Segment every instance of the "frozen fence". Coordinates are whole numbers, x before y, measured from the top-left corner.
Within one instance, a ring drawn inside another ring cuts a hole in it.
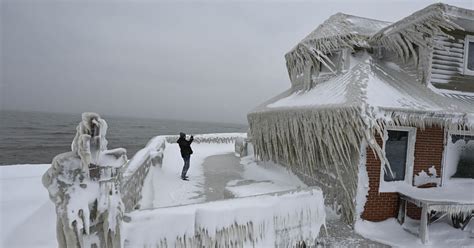
[[[243,133],[221,133],[219,134],[199,134],[194,136],[194,143],[218,143],[216,144],[225,143],[233,143],[235,142],[237,138],[245,138],[247,134]],[[174,135],[169,135],[171,136],[166,136],[166,139],[168,143],[176,143],[176,142],[179,137],[180,136]]]
[[[291,247],[302,241],[307,245],[313,245],[325,220],[325,214],[323,194],[318,187],[297,191],[290,191],[197,204],[137,211],[130,213],[131,221],[124,224],[125,247],[241,247],[245,246],[270,247]]]
[[[157,166],[161,166],[163,156],[163,152],[166,146],[166,140],[164,136],[158,136],[150,140],[146,146],[146,147],[138,151],[135,155],[127,164],[124,169],[121,187],[122,195],[122,201],[124,204],[126,212],[133,210],[136,206],[141,198],[141,193],[144,181],[151,165]]]

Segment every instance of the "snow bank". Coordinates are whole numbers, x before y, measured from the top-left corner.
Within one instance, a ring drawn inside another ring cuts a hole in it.
[[[256,162],[254,156],[248,156],[241,159],[241,164],[243,165],[244,171],[242,175],[243,178],[248,180],[263,181],[270,181],[276,184],[285,186],[302,187],[308,187],[300,179],[287,168],[273,162],[267,161],[266,162],[260,161]]]
[[[42,185],[41,178],[44,173],[50,166],[49,164],[29,164],[27,165],[22,165],[0,166],[0,247],[20,248],[27,247],[43,247],[48,248],[57,246],[56,237],[56,216],[54,204],[49,200],[48,193]]]
[[[268,193],[272,193],[291,190],[296,188],[294,186],[286,185],[282,185],[276,184],[272,182],[256,182],[258,183],[244,184],[245,185],[228,186],[224,189],[228,192],[230,192],[231,195],[235,197],[240,197],[256,195],[264,194]]]
[[[308,244],[313,244],[319,233],[321,227],[325,221],[324,199],[321,191],[318,187],[296,192],[288,192],[219,201],[168,208],[162,208],[151,210],[137,211],[130,214],[131,219],[129,223],[124,224],[123,235],[126,244],[135,247],[151,246],[155,247],[196,246],[212,247],[216,246],[236,246],[249,245],[261,247],[278,246],[288,247],[303,239]]]
[[[395,218],[391,218],[381,222],[373,222],[362,220],[358,220],[355,225],[356,232],[369,239],[395,247],[430,247],[435,248],[458,247],[473,247],[472,239],[469,232],[464,232],[458,229],[456,229],[444,222],[438,222],[431,224],[429,228],[430,238],[429,244],[423,245],[418,237],[406,231],[398,222]]]
[[[432,166],[428,169],[428,173],[423,170],[414,176],[414,185],[417,186],[423,185],[431,183],[438,185],[441,183],[441,178],[439,178],[436,170],[434,166]]]
[[[271,162],[256,162],[254,156],[246,156],[241,159],[241,164],[243,168],[242,180],[238,180],[229,182],[226,187],[225,190],[235,197],[240,197],[263,194],[277,192],[292,190],[300,188],[306,188],[307,186],[299,178],[286,168],[278,164]]]

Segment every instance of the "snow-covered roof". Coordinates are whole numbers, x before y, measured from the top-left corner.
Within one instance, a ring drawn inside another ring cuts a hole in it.
[[[292,80],[303,72],[306,67],[317,66],[320,62],[326,65],[331,63],[326,55],[335,50],[343,48],[364,47],[375,47],[382,46],[394,52],[400,57],[406,59],[413,57],[416,63],[425,58],[419,58],[416,47],[435,47],[434,36],[443,36],[451,38],[449,31],[456,29],[463,30],[463,24],[465,19],[474,20],[474,11],[440,3],[436,3],[431,5],[404,18],[397,22],[393,23],[338,13],[332,16],[319,26],[285,55],[287,68],[290,76]]]
[[[291,50],[285,56],[287,63],[287,67],[291,75],[295,75],[301,73],[305,66],[321,61],[327,60],[326,54],[330,53],[331,51],[345,47],[362,46],[366,46],[368,38],[381,29],[389,25],[389,22],[382,21],[355,16],[342,13],[337,13],[329,18],[301,41]]]
[[[308,91],[289,92],[256,109],[254,112],[286,110],[290,108],[301,108],[322,109],[353,107],[364,109],[377,118],[388,118],[393,112],[417,115],[424,117],[429,116],[434,118],[438,117],[443,119],[447,117],[452,118],[469,118],[474,122],[474,94],[472,95],[439,92],[439,94],[416,81],[416,77],[405,71],[395,63],[376,60],[367,54],[351,60],[352,66],[349,70],[326,81],[318,84]],[[454,121],[464,121],[459,119]]]
[[[412,55],[417,62],[418,55],[414,46],[423,47],[432,47],[437,45],[434,42],[434,37],[438,35],[452,38],[447,32],[456,29],[464,30],[457,23],[458,18],[474,18],[474,11],[440,3],[437,3],[420,10],[380,30],[370,38],[369,43],[375,46],[381,45],[395,52],[401,57],[407,59]]]
[[[304,38],[304,39],[299,42],[311,45],[311,43],[321,39],[327,39],[335,37],[342,37],[352,35],[372,36],[372,35],[392,23],[356,16],[350,15],[342,13],[337,13],[329,17],[325,22],[320,25],[313,31]],[[295,47],[290,52],[294,51]]]

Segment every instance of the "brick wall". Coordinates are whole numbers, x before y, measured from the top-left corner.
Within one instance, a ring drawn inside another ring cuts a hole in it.
[[[398,204],[399,198],[397,193],[380,193],[378,192],[380,180],[381,166],[381,162],[372,151],[370,148],[367,148],[366,155],[366,167],[369,179],[369,190],[366,203],[361,217],[366,220],[373,221],[382,221],[388,218],[392,217],[396,217],[398,210]],[[381,137],[377,137],[377,141],[379,145],[383,144]]]
[[[436,170],[439,177],[441,177],[441,169],[442,159],[444,147],[444,129],[437,127],[431,127],[424,130],[417,129],[416,137],[414,161],[414,166],[413,177],[419,173],[423,170],[428,173],[428,169],[432,166],[434,166]],[[416,219],[420,219],[421,213],[421,209],[412,204],[407,205],[407,215],[411,218]],[[428,186],[436,186],[434,185],[425,185]]]
[[[368,147],[366,159],[367,159],[366,166],[369,178],[369,190],[366,203],[362,215],[363,219],[371,221],[380,221],[397,216],[398,212],[399,197],[397,193],[378,193],[380,180],[381,166],[381,162],[372,151]],[[414,169],[413,176],[424,170],[426,173],[431,166],[435,166],[439,177],[441,174],[441,167],[444,144],[444,133],[443,129],[436,127],[431,127],[424,130],[418,129],[416,134],[415,153]],[[421,210],[413,205],[408,205],[407,210],[407,215],[412,218],[416,219],[420,219]],[[382,145],[382,139],[377,136],[377,142]]]

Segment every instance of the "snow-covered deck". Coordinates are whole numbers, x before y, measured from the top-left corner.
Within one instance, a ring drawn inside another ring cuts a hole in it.
[[[241,159],[234,154],[235,147],[234,142],[222,143],[192,143],[194,152],[191,158],[190,168],[188,172],[189,181],[184,181],[179,178],[183,165],[183,161],[180,154],[178,145],[173,143],[166,143],[163,153],[163,161],[161,166],[152,167],[144,183],[142,199],[139,204],[141,209],[147,209],[196,203],[227,198],[231,195],[239,197],[253,195],[257,192],[268,193],[307,187],[297,177],[291,174],[281,166],[264,164],[258,165],[250,158],[243,159],[241,165]],[[220,191],[221,195],[217,196],[215,191]]]
[[[433,210],[438,214],[442,214],[451,216],[458,215],[469,217],[466,221],[469,221],[471,215],[474,211],[474,193],[470,190],[474,189],[474,180],[470,179],[450,179],[448,184],[442,187],[422,188],[413,187],[409,185],[402,183],[396,186],[396,192],[400,193],[401,201],[405,204],[400,204],[399,219],[407,220],[406,211],[406,203],[410,202],[422,208],[421,217],[418,234],[423,244],[428,243],[429,241],[429,227],[431,223],[431,214]]]
[[[425,188],[421,188],[413,187],[404,183],[399,184],[395,188],[396,192],[417,200],[427,202],[436,202],[438,203],[472,205],[474,206],[474,192],[472,191],[474,188],[474,179],[450,179],[448,183],[440,187]]]

